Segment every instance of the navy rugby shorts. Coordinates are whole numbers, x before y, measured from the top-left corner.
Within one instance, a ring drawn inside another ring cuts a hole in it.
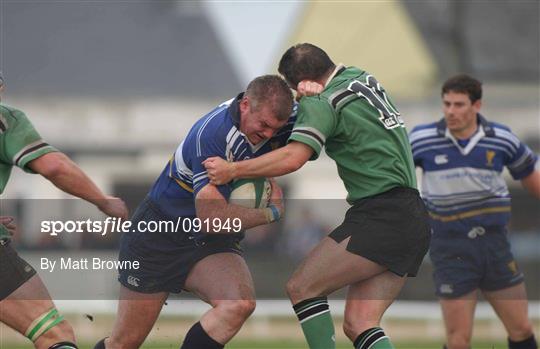
[[[136,230],[122,234],[120,245],[119,261],[139,261],[139,269],[120,269],[118,279],[121,284],[131,290],[142,293],[155,293],[159,292],[180,293],[191,270],[196,263],[210,255],[220,253],[234,253],[242,256],[242,250],[239,243],[243,236],[242,234],[207,235],[202,239],[194,237],[191,233],[182,231],[170,231],[154,232],[140,231]],[[139,221],[165,221],[169,220],[150,199],[146,198],[138,207],[132,219],[132,227],[136,228]]]
[[[431,241],[430,256],[434,266],[433,276],[436,289],[436,295],[442,298],[457,298],[467,294],[477,289],[488,291],[496,291],[516,285],[524,281],[524,277],[513,257],[507,237],[506,228],[490,228],[476,227],[480,233],[470,234],[466,232],[456,232],[434,233]]]

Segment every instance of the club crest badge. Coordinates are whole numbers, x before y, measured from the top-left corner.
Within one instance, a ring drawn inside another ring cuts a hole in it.
[[[493,160],[496,154],[495,151],[489,150],[487,150],[486,153],[486,165],[492,167],[493,167]]]

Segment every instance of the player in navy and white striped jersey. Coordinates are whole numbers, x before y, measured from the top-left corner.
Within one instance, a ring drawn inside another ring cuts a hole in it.
[[[178,147],[151,190],[150,197],[163,212],[172,217],[181,216],[195,216],[194,198],[200,190],[209,183],[207,172],[202,163],[207,157],[218,156],[231,162],[249,159],[266,153],[278,147],[285,145],[291,133],[296,117],[297,106],[293,105],[293,112],[284,125],[280,122],[273,128],[268,125],[260,125],[266,128],[263,132],[254,132],[252,141],[241,130],[239,108],[245,93],[241,93],[236,97],[221,104],[215,109],[196,122],[185,138]],[[223,196],[228,199],[231,190],[228,185],[216,187]]]
[[[527,304],[523,276],[513,258],[506,235],[510,214],[510,195],[503,176],[504,167],[508,168],[513,178],[521,181],[524,187],[533,195],[540,198],[540,172],[534,168],[538,157],[504,125],[488,121],[480,114],[482,90],[480,82],[466,75],[459,75],[450,79],[443,85],[442,92],[444,118],[435,123],[415,127],[410,135],[415,165],[423,169],[422,195],[428,207],[433,232],[430,255],[435,267],[434,278],[437,289],[436,293],[440,298],[448,336],[447,345],[449,349],[469,348],[477,290],[481,290],[503,322],[509,334],[509,348],[532,349],[537,347],[527,313]]]
[[[536,155],[512,133],[508,127],[500,124],[489,122],[482,116],[478,115],[479,129],[471,138],[465,141],[455,138],[447,127],[444,119],[436,123],[416,127],[411,134],[411,140],[415,164],[423,168],[423,196],[430,210],[434,228],[437,232],[461,230],[479,225],[496,226],[506,226],[510,216],[510,195],[503,176],[504,167],[508,168],[514,180],[523,180],[535,170]]]
[[[178,227],[178,231],[161,231],[153,233],[139,230],[122,235],[119,259],[123,261],[139,261],[140,269],[120,269],[119,278],[121,289],[117,318],[111,336],[95,345],[96,349],[139,348],[152,328],[168,295],[186,290],[192,292],[213,307],[187,332],[181,349],[220,349],[236,334],[255,307],[253,283],[239,245],[244,233],[235,233],[225,228],[220,231],[202,231],[195,228],[195,218],[225,221],[236,218],[241,220],[243,230],[278,220],[283,211],[281,189],[272,181],[271,207],[259,209],[249,208],[227,203],[231,190],[229,184],[217,186],[210,184],[203,162],[207,157],[218,156],[233,162],[258,156],[286,143],[295,120],[292,93],[284,80],[274,74],[255,78],[248,86],[246,92],[220,105],[195,123],[173,155],[156,181],[147,197],[139,206],[132,219],[133,227],[138,227],[140,222],[159,221],[176,222],[180,216],[183,222],[193,222]]]

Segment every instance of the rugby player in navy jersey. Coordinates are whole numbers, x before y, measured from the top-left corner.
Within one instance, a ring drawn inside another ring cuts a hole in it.
[[[458,75],[446,81],[442,88],[444,118],[435,123],[417,126],[411,133],[410,138],[415,164],[423,170],[422,194],[429,210],[433,232],[430,249],[430,255],[434,265],[434,280],[441,305],[446,328],[448,349],[470,349],[474,314],[478,290],[482,292],[503,323],[508,333],[508,345],[510,349],[536,349],[537,345],[528,316],[527,298],[522,273],[514,260],[507,238],[507,226],[510,216],[510,195],[502,173],[505,166],[515,180],[520,180],[524,188],[534,196],[540,199],[540,172],[534,168],[538,157],[505,126],[489,121],[479,114],[482,103],[482,87],[480,82],[468,75]]]
[[[213,307],[186,333],[181,349],[205,349],[222,348],[240,329],[255,307],[255,300],[253,282],[239,245],[243,235],[230,226],[217,230],[199,230],[197,220],[216,219],[223,223],[238,217],[242,223],[242,230],[278,220],[283,212],[281,189],[273,182],[269,207],[260,209],[247,208],[228,203],[231,190],[229,185],[214,186],[210,183],[202,161],[215,155],[233,162],[256,157],[286,143],[295,120],[292,94],[286,83],[279,76],[267,75],[256,78],[248,85],[246,92],[220,105],[196,122],[174,153],[143,202],[139,206],[132,219],[134,227],[138,222],[157,221],[177,221],[180,216],[182,223],[178,231],[163,231],[151,233],[140,230],[122,235],[119,260],[139,260],[140,268],[136,270],[121,270],[119,276],[121,287],[117,317],[111,336],[97,343],[95,349],[132,349],[140,347],[153,326],[168,295],[186,290],[193,293]]]

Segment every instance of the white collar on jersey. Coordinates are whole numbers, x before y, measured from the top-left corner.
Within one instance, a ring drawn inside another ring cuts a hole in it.
[[[482,124],[479,124],[478,127],[477,131],[470,139],[468,143],[464,148],[459,145],[458,141],[451,133],[448,128],[446,129],[445,133],[445,137],[451,140],[454,144],[460,151],[462,155],[468,155],[480,140],[486,135]]]
[[[334,70],[330,76],[329,76],[324,85],[324,88],[328,87],[327,86],[330,82],[336,75],[341,69],[345,68],[345,65],[341,63],[339,63]]]

